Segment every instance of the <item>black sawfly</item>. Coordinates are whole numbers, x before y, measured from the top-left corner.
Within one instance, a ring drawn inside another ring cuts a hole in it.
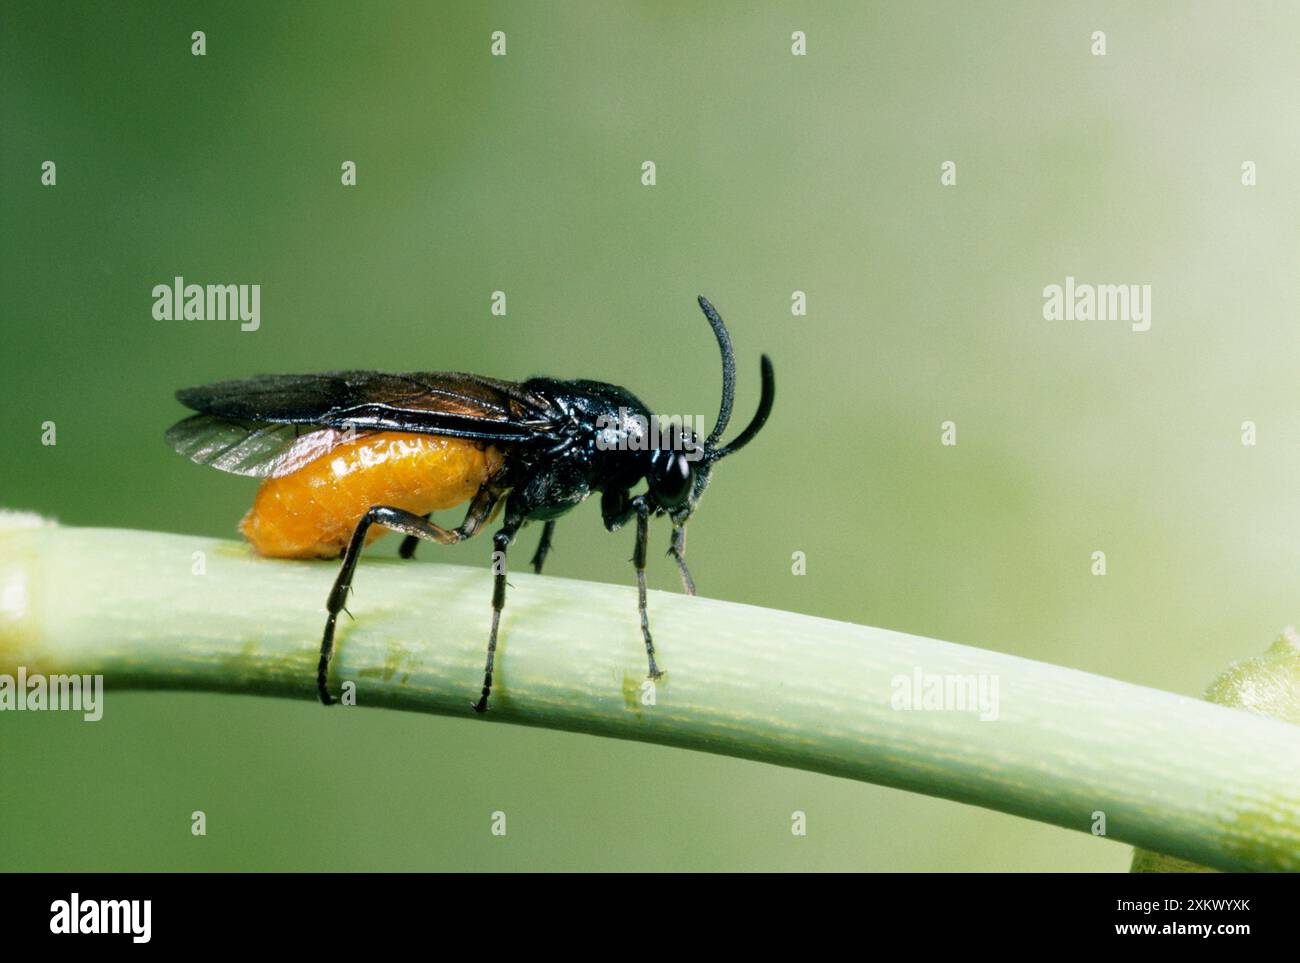
[[[263,553],[289,556],[342,555],[342,564],[329,596],[316,679],[321,702],[332,704],[329,675],[337,619],[347,600],[358,559],[372,526],[405,534],[399,554],[410,559],[420,539],[451,545],[469,538],[501,512],[504,520],[494,535],[492,615],[481,695],[471,706],[480,714],[488,709],[500,619],[506,596],[505,554],[520,529],[532,520],[544,523],[532,565],[539,574],[551,545],[556,519],[598,491],[605,528],[612,532],[635,518],[634,564],[649,678],[660,677],[647,615],[645,569],[649,518],[666,516],[673,524],[669,552],[676,562],[686,593],[696,593],[685,559],[685,529],[717,462],[747,445],[766,423],[774,401],[774,372],[769,357],[760,356],[761,396],[755,416],[730,443],[721,443],[732,413],[736,374],[731,338],[718,312],[703,295],[697,300],[714,332],[722,357],[722,399],[714,427],[702,444],[691,428],[671,421],[665,428],[628,389],[603,382],[537,377],[518,383],[453,372],[394,374],[354,370],[310,375],[267,375],[178,391],[177,399],[197,413],[169,429],[167,442],[194,461],[229,472],[265,478],[263,487],[280,486],[245,519],[243,530]],[[428,520],[437,499],[470,502],[461,526],[448,530]],[[452,471],[471,466],[472,489],[463,494],[436,475]],[[307,510],[286,513],[281,503],[301,489],[311,482]],[[391,475],[403,461],[416,480],[395,486]],[[359,470],[337,471],[346,452],[360,452]],[[382,504],[367,500],[374,490],[393,494]],[[631,494],[644,481],[645,491]]]

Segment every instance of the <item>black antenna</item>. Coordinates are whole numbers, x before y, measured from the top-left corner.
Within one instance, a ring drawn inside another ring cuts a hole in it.
[[[749,425],[727,446],[710,452],[710,460],[715,461],[739,450],[749,443],[764,425],[772,409],[774,400],[774,373],[771,359],[764,353],[760,360],[762,386],[759,407]]]
[[[697,298],[700,307],[711,325],[717,339],[721,353],[723,373],[723,387],[721,405],[716,423],[704,446],[706,452],[711,451],[720,440],[729,422],[733,406],[736,376],[734,353],[729,334],[721,317],[705,296],[701,295]]]

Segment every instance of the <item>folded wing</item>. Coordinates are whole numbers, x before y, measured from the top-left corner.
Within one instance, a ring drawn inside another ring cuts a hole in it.
[[[376,431],[397,431],[477,439],[499,443],[546,442],[557,439],[555,432],[563,416],[549,401],[515,383],[455,372],[395,374],[358,371],[302,375],[267,375],[177,391],[178,400],[199,413],[176,424],[165,435],[169,445],[195,462],[237,474],[275,478],[289,473],[344,442]]]

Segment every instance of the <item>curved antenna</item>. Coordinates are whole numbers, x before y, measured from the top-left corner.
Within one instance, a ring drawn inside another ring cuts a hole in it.
[[[734,353],[729,334],[722,319],[708,299],[701,295],[697,297],[699,305],[712,327],[718,342],[722,357],[723,383],[722,399],[717,420],[713,429],[704,444],[705,451],[710,452],[719,441],[729,422],[733,406],[736,376]]]
[[[748,426],[729,444],[710,453],[710,460],[715,461],[739,450],[751,441],[764,425],[773,407],[774,395],[774,373],[771,359],[765,353],[760,360],[762,387],[761,397],[757,411]]]

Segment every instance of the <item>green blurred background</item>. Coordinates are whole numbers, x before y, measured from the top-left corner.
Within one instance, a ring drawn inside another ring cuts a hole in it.
[[[740,358],[740,418],[757,403],[757,353],[773,355],[779,384],[776,415],[760,441],[720,470],[691,527],[693,570],[704,594],[970,643],[1193,695],[1232,660],[1261,650],[1300,610],[1300,403],[1296,386],[1300,128],[1294,5],[801,3],[51,4],[7,0],[0,10],[0,505],[38,510],[69,524],[231,535],[257,483],[192,466],[162,444],[178,387],[261,372],[360,367],[593,377],[626,385],[659,411],[712,414],[718,390],[717,354],[692,298],[706,292],[729,320]],[[327,713],[312,705],[227,696],[120,694],[96,726],[69,714],[0,717],[0,869],[610,869],[1121,870],[1128,847],[974,808],[811,774],[639,744],[392,712]],[[150,289],[180,274],[197,283],[261,283],[262,329],[242,334],[236,322],[155,322]],[[1042,288],[1069,276],[1096,283],[1152,283],[1153,326],[1042,320]],[[625,581],[628,538],[607,536],[591,502],[560,526],[549,571],[564,577]],[[424,558],[480,565],[484,547],[423,552]],[[676,588],[670,564],[656,561],[651,587]],[[509,837],[488,833],[492,810],[508,811]],[[193,809],[208,812],[209,836],[189,835]],[[489,57],[491,31],[507,32],[508,56]],[[957,422],[958,446],[939,445],[941,421]],[[809,814],[807,838],[789,833],[794,809]],[[957,187],[939,186],[943,161],[958,163]],[[506,290],[509,315],[492,317],[489,296]],[[57,187],[40,185],[42,161],[57,162]],[[44,420],[58,423],[57,447],[39,444]],[[358,186],[340,186],[343,161],[357,162]],[[791,316],[793,290],[807,292],[808,316]],[[206,31],[207,56],[191,56],[191,31]],[[1107,56],[1090,55],[1092,31],[1107,32]],[[808,56],[791,56],[792,31],[807,33]],[[656,161],[658,185],[640,185],[642,161]],[[1092,551],[1107,552],[1108,575],[1090,574]],[[1258,445],[1241,445],[1242,421],[1257,422]],[[1258,187],[1241,186],[1245,160],[1258,164]],[[791,575],[793,551],[807,553],[807,575]]]

